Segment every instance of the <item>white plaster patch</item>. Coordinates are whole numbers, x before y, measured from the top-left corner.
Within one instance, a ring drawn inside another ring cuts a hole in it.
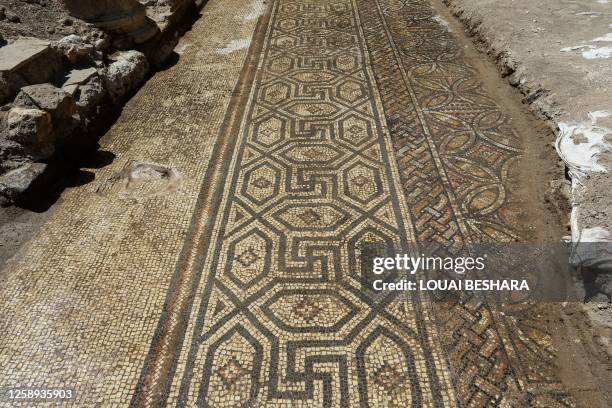
[[[604,111],[597,111],[590,113],[591,122],[583,122],[559,123],[559,134],[556,140],[556,148],[559,155],[568,166],[572,179],[579,182],[584,175],[589,172],[607,172],[606,168],[597,162],[599,155],[604,152],[610,150],[610,147],[605,140],[606,135],[612,134],[610,129],[596,125],[597,119],[609,115],[609,113]]]
[[[610,242],[610,232],[602,227],[595,227],[593,228],[587,228],[582,230],[580,234],[580,242]]]
[[[612,33],[607,33],[606,35],[599,37],[596,38],[591,41],[595,42],[612,42]]]
[[[592,45],[583,44],[575,46],[561,48],[559,52],[570,52],[580,50],[586,50],[582,52],[582,56],[586,59],[601,59],[610,58],[612,55],[612,47],[600,47],[598,48]],[[600,37],[591,41],[612,41],[612,38],[610,39],[603,40],[604,37]]]
[[[567,47],[560,49],[560,52],[570,52],[580,50],[584,50],[581,55],[586,59],[599,59],[610,58],[612,55],[612,47],[597,47],[593,45],[582,44],[579,45]],[[603,42],[612,42],[612,33],[608,33],[604,35],[590,40],[590,42],[598,43]],[[612,24],[608,26],[612,28]]]
[[[590,45],[580,45],[576,46],[567,47],[560,49],[560,52],[569,52],[578,50],[582,49],[587,48],[591,49],[596,47]]]
[[[251,42],[251,38],[243,38],[245,39],[241,39],[233,40],[223,48],[217,50],[217,53],[220,54],[226,55],[245,48],[248,48]]]
[[[590,172],[607,172],[606,168],[597,162],[599,155],[605,151],[609,151],[611,147],[605,140],[606,136],[611,135],[612,130],[601,126],[597,126],[598,119],[610,116],[610,112],[601,110],[588,113],[590,121],[581,122],[559,123],[560,130],[555,143],[556,150],[568,167],[572,183],[572,196],[577,197],[580,193],[583,178]],[[609,232],[602,227],[598,227],[581,230],[578,221],[579,206],[573,201],[570,217],[571,229],[571,241],[575,243],[582,242],[594,242],[611,241]],[[572,258],[578,249],[574,246]]]
[[[179,45],[175,50],[179,55],[183,55],[187,49],[188,49],[194,45],[186,42]]]
[[[444,27],[447,31],[452,32],[452,29],[451,29],[449,24],[448,21],[447,21],[440,16],[438,15],[437,15],[433,17],[433,21],[434,20]]]
[[[587,51],[582,51],[582,56],[587,59],[604,59],[610,58],[611,55],[612,57],[612,47],[601,47],[599,48],[594,48]]]
[[[244,20],[248,20],[247,21],[256,19],[263,15],[265,11],[265,7],[264,0],[255,0],[252,5],[251,10],[244,16]]]
[[[570,215],[571,237],[571,245],[570,264],[598,270],[612,270],[612,252],[608,250],[608,246],[583,245],[583,243],[596,242],[612,242],[612,235],[608,229],[598,226],[581,229],[579,222],[580,202],[579,198],[583,188],[582,180],[591,172],[607,172],[607,168],[597,162],[598,156],[605,151],[609,151],[611,146],[606,142],[606,136],[612,135],[612,130],[602,126],[597,126],[598,120],[612,115],[609,111],[599,110],[588,113],[590,121],[566,123],[560,123],[555,146],[559,155],[569,168],[569,173],[572,183],[572,209]]]
[[[612,115],[610,112],[601,110],[599,111],[594,111],[589,113],[589,116],[592,122],[592,123],[596,123],[599,118],[603,118],[608,117]]]
[[[597,3],[603,4],[607,4],[608,2],[608,0],[597,0]]]

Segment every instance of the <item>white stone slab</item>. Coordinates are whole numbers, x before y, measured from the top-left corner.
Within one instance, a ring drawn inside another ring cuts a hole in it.
[[[63,83],[62,87],[66,87],[72,85],[78,85],[84,83],[97,73],[96,69],[92,67],[92,68],[81,69],[77,69],[71,70],[67,77],[66,81]]]
[[[35,38],[25,37],[21,37],[11,44],[5,46],[0,48],[0,71],[14,71],[37,57],[49,49],[50,45],[49,41],[42,40]]]

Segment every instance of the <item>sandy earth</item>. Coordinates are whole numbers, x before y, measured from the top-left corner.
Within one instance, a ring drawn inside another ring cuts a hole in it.
[[[556,124],[589,119],[588,112],[610,111],[610,89],[612,85],[612,64],[604,50],[610,46],[612,27],[612,4],[593,0],[564,0],[552,2],[546,1],[516,0],[509,1],[493,0],[443,0],[468,27],[470,34],[474,35],[482,47],[505,69],[504,74],[525,93],[541,114]]]

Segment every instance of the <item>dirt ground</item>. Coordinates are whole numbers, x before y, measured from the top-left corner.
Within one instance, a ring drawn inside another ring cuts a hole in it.
[[[86,33],[90,30],[88,25],[81,21],[70,16],[59,0],[38,0],[34,1],[0,0],[0,7],[5,9],[4,13],[6,17],[0,20],[0,35],[6,40],[10,42],[20,36],[34,37],[42,39],[55,40],[71,34],[81,34]],[[9,17],[12,15],[17,16],[18,20]]]
[[[4,9],[5,18],[0,17],[0,38],[4,38],[5,42],[11,42],[20,36],[33,37],[50,40],[57,40],[70,34],[87,35],[93,31],[91,25],[69,15],[61,0],[0,0],[0,10]],[[162,0],[140,0],[147,8],[147,15],[157,23],[163,25],[171,14],[167,3]]]

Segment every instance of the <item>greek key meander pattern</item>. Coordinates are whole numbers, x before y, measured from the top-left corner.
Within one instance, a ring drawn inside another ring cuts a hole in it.
[[[425,248],[441,254],[457,252],[470,242],[516,240],[520,205],[507,186],[520,151],[518,139],[496,105],[479,86],[475,72],[463,62],[459,45],[433,18],[434,13],[425,1],[365,0],[302,1],[276,0],[269,7],[269,20],[250,95],[241,108],[245,112],[224,178],[224,190],[211,193],[220,197],[200,263],[190,262],[196,278],[185,314],[162,323],[166,330],[184,332],[177,346],[170,341],[151,348],[170,361],[167,377],[145,367],[144,388],[168,389],[167,402],[180,405],[228,406],[485,406],[515,403],[522,405],[572,405],[553,375],[552,353],[539,338],[544,336],[514,309],[502,314],[475,298],[443,299],[433,303],[397,299],[397,294],[375,297],[362,290],[359,248],[368,243],[381,243],[389,249],[417,250]]]
[[[452,402],[450,382],[437,373],[444,371],[444,363],[424,324],[428,316],[417,303],[393,302],[394,294],[381,299],[370,299],[361,289],[358,249],[363,242],[384,242],[399,248],[414,240],[404,223],[408,219],[392,158],[390,140],[379,120],[379,112],[353,5],[348,1],[324,2],[281,2],[275,4],[254,88],[227,181],[231,187],[226,190],[217,221],[218,232],[212,241],[204,275],[211,280],[202,285],[202,302],[194,307],[192,333],[184,365],[179,364],[179,399],[186,404],[197,402],[215,406],[233,406],[249,403],[255,406],[303,403],[313,406],[349,406],[365,401],[396,405],[432,405]]]

